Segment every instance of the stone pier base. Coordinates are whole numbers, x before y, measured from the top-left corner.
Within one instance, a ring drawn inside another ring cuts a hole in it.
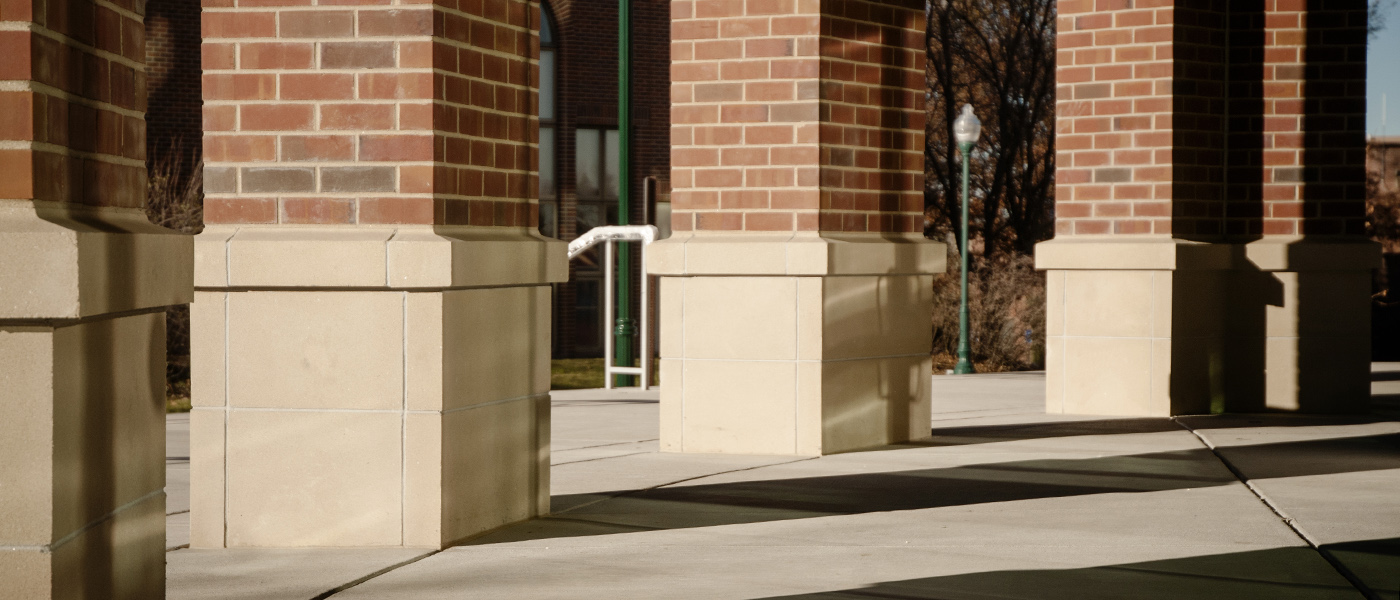
[[[548,512],[550,282],[566,278],[563,244],[521,231],[484,231],[465,228],[219,228],[200,235],[194,309],[194,408],[192,420],[192,547],[401,546],[442,547],[487,530]]]
[[[149,224],[139,211],[114,209],[95,210],[46,204],[13,202],[0,209],[0,402],[0,598],[87,598],[156,599],[164,597],[165,492],[164,462],[165,364],[165,306],[189,302],[191,238]]]
[[[928,437],[930,413],[931,282],[944,269],[945,247],[916,235],[843,234],[763,236],[702,234],[669,239],[652,246],[650,272],[661,276],[661,447],[664,451],[812,455],[827,454]]]
[[[1315,413],[1364,412],[1369,395],[1369,283],[1377,252],[1373,243],[1273,238],[1242,244],[1206,243],[1167,238],[1090,238],[1078,236],[1041,243],[1037,248],[1037,268],[1047,269],[1047,412],[1131,416],[1165,416],[1219,412],[1287,411]]]

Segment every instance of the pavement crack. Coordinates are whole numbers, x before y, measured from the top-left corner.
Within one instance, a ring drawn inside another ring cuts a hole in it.
[[[566,465],[604,460],[619,458],[643,454],[650,454],[653,452],[645,451],[638,452],[585,459],[573,461],[551,464],[551,467],[556,467]]]
[[[324,600],[331,597],[340,592],[350,589],[368,581],[442,552],[444,550],[440,549],[422,554],[383,568],[349,582],[326,591],[311,598],[310,600]]]
[[[578,450],[597,448],[622,445],[642,443],[653,441],[659,441],[659,438],[648,439],[601,444],[590,446],[563,449],[556,452],[570,452]]]
[[[1171,420],[1193,435],[1263,504],[1272,512],[1299,538],[1314,550],[1365,597],[1369,600],[1382,600],[1380,595],[1373,591],[1349,568],[1328,550],[1306,533],[1299,524],[1261,490],[1208,439],[1198,431],[1176,417],[1171,417]]]
[[[551,513],[555,515],[571,512],[586,507],[591,506],[625,496],[654,490],[664,487],[695,480],[722,475],[759,469],[763,468],[797,463],[817,459],[821,456],[813,456],[787,461],[728,470],[685,478],[648,487],[609,494],[605,494],[599,499],[574,506],[562,511]]]

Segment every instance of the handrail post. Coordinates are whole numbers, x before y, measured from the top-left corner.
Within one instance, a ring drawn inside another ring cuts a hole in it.
[[[605,312],[604,321],[604,363],[605,389],[614,389],[614,382],[612,373],[613,359],[613,345],[612,327],[614,319],[613,298],[613,239],[608,239],[604,244],[604,287],[605,291],[604,308]]]

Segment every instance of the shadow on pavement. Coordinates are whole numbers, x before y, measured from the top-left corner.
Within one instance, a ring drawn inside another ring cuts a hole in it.
[[[764,600],[923,599],[954,600],[1017,599],[1069,599],[1084,600],[1133,598],[1142,600],[1193,599],[1357,599],[1363,596],[1308,547],[1294,547],[1076,569],[998,571],[886,582],[866,587],[828,592],[772,597]],[[1374,569],[1361,577],[1367,586],[1381,598],[1396,598],[1400,580],[1400,556],[1396,553],[1400,540],[1386,539],[1337,545],[1326,548],[1336,553],[1351,552],[1359,565],[1370,564]]]
[[[1099,494],[1149,492],[1236,484],[1237,480],[1207,448],[1188,450],[1080,459],[1043,459],[942,468],[679,486],[553,497],[556,505],[581,508],[508,527],[468,543],[474,545],[557,538],[754,523],[838,515],[911,510]],[[1264,465],[1269,471],[1260,477],[1291,477],[1400,468],[1400,434],[1227,447],[1233,462]]]
[[[1127,418],[1115,419],[981,426],[935,427],[932,431],[932,441],[898,444],[894,447],[936,447],[959,446],[1025,440],[1096,435],[1115,435],[1182,431],[1181,427],[1169,419],[1161,418]]]

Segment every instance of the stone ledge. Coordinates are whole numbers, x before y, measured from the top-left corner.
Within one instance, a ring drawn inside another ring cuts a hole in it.
[[[841,233],[754,234],[750,235],[695,233],[675,236],[651,245],[648,250],[648,273],[652,275],[675,276],[766,275],[801,276],[854,275],[925,275],[945,272],[947,256],[946,244],[928,240],[916,234]]]
[[[1113,237],[1103,236],[1059,237],[1036,245],[1036,268],[1042,270],[1250,270],[1273,271],[1336,271],[1369,270],[1379,265],[1379,245],[1371,240],[1339,238],[1306,238],[1299,236],[1268,237],[1254,241],[1213,243],[1154,236]]]
[[[53,203],[7,201],[0,204],[0,306],[0,319],[73,319],[189,303],[192,299],[192,237],[151,224],[140,210],[69,206]]]
[[[565,242],[542,237],[530,230],[461,227],[265,226],[239,226],[213,225],[195,239],[195,286],[201,289],[255,288],[268,289],[344,288],[385,289],[446,289],[495,286],[538,285],[568,280],[568,269]]]

